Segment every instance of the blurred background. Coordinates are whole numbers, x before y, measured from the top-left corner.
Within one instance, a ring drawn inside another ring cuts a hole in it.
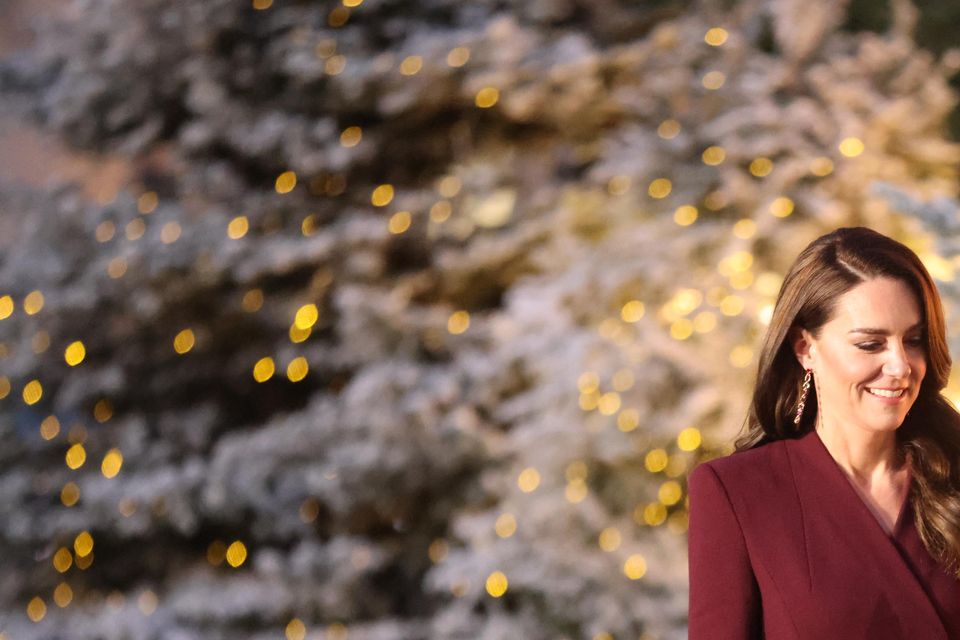
[[[838,226],[867,225],[898,238],[920,254],[944,293],[954,354],[958,345],[960,110],[960,1],[430,0],[203,0],[3,0],[0,17],[0,639],[671,640],[687,637],[686,475],[699,460],[728,453],[745,416],[760,341],[785,270],[808,241]]]

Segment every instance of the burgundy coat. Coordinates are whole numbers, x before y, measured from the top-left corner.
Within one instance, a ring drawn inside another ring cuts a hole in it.
[[[960,640],[960,580],[935,563],[918,538],[909,499],[901,511],[892,535],[886,533],[826,448],[819,435],[813,430],[798,439],[777,441],[697,465],[689,477],[689,640],[743,640],[761,638],[768,640]]]

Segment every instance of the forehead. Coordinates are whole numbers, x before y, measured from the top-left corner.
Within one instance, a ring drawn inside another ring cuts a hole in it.
[[[919,305],[914,293],[907,284],[900,280],[882,277],[860,283],[841,296],[838,300],[829,324],[849,329],[856,328],[873,328],[894,331],[905,330],[922,321]]]

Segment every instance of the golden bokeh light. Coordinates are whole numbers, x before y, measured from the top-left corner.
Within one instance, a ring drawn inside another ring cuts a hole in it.
[[[672,119],[668,119],[658,124],[657,132],[660,137],[664,139],[671,139],[677,136],[681,130],[681,124],[676,120]]]
[[[297,176],[295,172],[289,170],[280,174],[275,181],[275,189],[278,194],[286,194],[291,192],[295,187],[297,183]]]
[[[125,228],[125,235],[128,240],[135,241],[142,237],[146,229],[146,225],[143,219],[138,217],[128,222]]]
[[[721,88],[725,84],[726,78],[725,74],[719,71],[714,70],[705,74],[702,79],[702,85],[709,90],[716,90]]]
[[[71,507],[76,505],[80,498],[80,490],[77,484],[71,481],[65,484],[61,491],[60,498],[63,505],[67,507]]]
[[[262,290],[257,288],[246,291],[242,299],[241,305],[245,312],[253,313],[259,310],[263,306],[264,300],[264,296]]]
[[[494,525],[495,533],[501,538],[507,538],[513,535],[517,529],[517,521],[515,517],[512,513],[502,513],[497,518]]]
[[[640,423],[640,414],[638,410],[634,408],[627,408],[619,413],[617,419],[617,425],[619,430],[625,433],[628,433],[637,429]]]
[[[85,347],[82,341],[77,340],[70,343],[66,348],[64,352],[64,359],[69,366],[76,366],[84,360],[86,353]]]
[[[65,582],[60,582],[53,592],[53,598],[56,605],[61,608],[67,607],[73,601],[73,589]]]
[[[93,409],[93,418],[99,423],[104,423],[111,419],[113,415],[113,405],[106,399],[101,399],[96,402]]]
[[[485,587],[488,594],[493,597],[497,598],[503,596],[506,592],[508,588],[508,579],[504,573],[500,571],[493,571],[487,578],[485,582]]]
[[[448,52],[446,60],[448,65],[451,67],[458,68],[464,66],[470,58],[470,51],[467,47],[461,46],[453,49]]]
[[[275,372],[275,364],[272,358],[268,356],[258,359],[253,368],[253,376],[256,381],[261,383],[271,379]]]
[[[138,211],[142,214],[146,215],[154,212],[158,205],[159,200],[158,195],[155,191],[147,191],[140,195],[137,202]]]
[[[721,27],[713,27],[707,31],[704,37],[704,41],[711,46],[721,46],[727,41],[729,33]]]
[[[295,314],[294,325],[299,329],[303,330],[308,329],[314,326],[318,320],[319,316],[319,310],[316,304],[308,303],[300,307]]]
[[[195,345],[195,335],[192,329],[186,328],[176,334],[173,340],[173,347],[176,353],[183,355],[192,350]]]
[[[227,547],[225,554],[225,559],[230,566],[236,568],[242,565],[247,558],[248,553],[246,545],[243,542],[236,540]]]
[[[748,168],[749,172],[756,177],[766,177],[773,171],[773,162],[770,158],[764,157],[758,157],[751,161]]]
[[[786,217],[792,214],[794,210],[794,203],[789,197],[781,196],[773,200],[769,207],[770,213],[777,217],[782,218]]]
[[[840,142],[838,146],[840,153],[846,157],[856,157],[863,153],[865,146],[862,140],[856,137],[847,137]]]
[[[389,232],[394,235],[401,234],[408,230],[410,228],[412,219],[410,211],[400,211],[393,214],[388,221],[387,227]]]
[[[710,166],[716,166],[722,163],[726,157],[726,152],[722,147],[716,146],[709,146],[702,154],[702,159],[704,163]]]
[[[606,527],[600,532],[598,539],[598,545],[603,551],[610,552],[615,551],[621,544],[622,540],[622,536],[618,528],[614,527]]]
[[[60,547],[54,554],[52,560],[55,570],[60,573],[64,573],[72,567],[73,563],[73,555],[69,549],[65,547]]]
[[[102,461],[101,468],[102,474],[107,478],[114,478],[119,472],[123,463],[123,456],[119,449],[115,448],[111,448],[105,455]]]
[[[399,68],[402,75],[407,76],[411,76],[416,74],[423,68],[423,58],[418,55],[412,55],[406,57],[401,63]]]
[[[688,226],[697,220],[698,214],[696,207],[689,205],[682,205],[675,210],[673,217],[675,223],[681,226]]]
[[[87,531],[83,531],[75,537],[73,545],[77,557],[80,558],[87,556],[92,552],[94,545],[94,541],[92,535]]]
[[[499,90],[493,87],[485,87],[478,91],[475,97],[475,103],[478,108],[489,108],[494,106],[498,102],[500,95]]]
[[[373,206],[382,207],[387,205],[394,199],[394,187],[390,184],[381,184],[374,189],[371,195],[371,202]]]
[[[540,483],[540,474],[534,467],[527,467],[520,472],[517,479],[518,488],[525,493],[530,493],[537,489]]]
[[[305,357],[301,356],[295,358],[288,364],[286,372],[288,379],[293,382],[298,382],[303,380],[309,372],[309,366]]]
[[[25,403],[29,405],[34,405],[42,398],[43,392],[42,384],[37,380],[35,379],[28,382],[24,387],[22,391],[22,397]]]
[[[237,240],[245,236],[249,230],[249,221],[247,217],[242,215],[232,218],[229,222],[227,228],[227,236],[231,239]]]
[[[640,579],[647,573],[647,564],[644,557],[639,554],[631,554],[625,561],[623,567],[623,572],[625,576],[632,580]]]
[[[682,487],[676,480],[669,480],[660,485],[658,492],[658,498],[664,505],[674,505],[682,498]]]
[[[648,193],[652,198],[659,199],[667,197],[672,192],[672,182],[666,178],[658,178],[651,182],[648,187]]]
[[[458,310],[451,314],[448,319],[447,326],[448,332],[455,335],[464,333],[469,328],[470,322],[470,314],[465,310]]]
[[[66,464],[70,469],[75,470],[81,467],[85,463],[86,457],[86,451],[82,444],[78,443],[72,445],[68,450],[65,456]]]
[[[160,239],[163,244],[171,244],[177,241],[181,237],[182,231],[181,225],[175,221],[171,221],[164,224],[160,232]]]
[[[695,451],[701,444],[701,431],[695,427],[687,427],[678,434],[677,440],[678,448],[684,451]]]
[[[362,138],[362,129],[358,126],[350,126],[343,130],[340,136],[340,144],[346,148],[351,148],[357,146],[360,142]]]
[[[668,461],[668,454],[663,448],[655,448],[648,452],[644,459],[645,468],[652,473],[656,473],[662,471],[666,468]]]
[[[38,290],[34,290],[27,294],[23,302],[23,310],[28,315],[33,315],[39,312],[44,307],[44,295]]]
[[[40,435],[46,440],[51,440],[57,436],[60,432],[61,428],[60,422],[55,415],[50,415],[43,419],[40,425]]]
[[[638,300],[630,300],[621,307],[621,318],[624,322],[635,323],[642,319],[645,313],[645,307],[644,303]]]
[[[286,640],[304,640],[306,635],[306,627],[302,621],[297,618],[292,618],[287,624],[284,631]]]
[[[35,623],[40,621],[46,616],[46,605],[43,599],[38,596],[36,596],[30,600],[26,608],[27,615],[31,621]]]

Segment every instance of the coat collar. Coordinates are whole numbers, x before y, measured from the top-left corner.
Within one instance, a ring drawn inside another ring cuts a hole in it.
[[[909,496],[897,520],[892,536],[888,535],[846,476],[844,471],[832,456],[816,431],[812,430],[797,439],[785,441],[800,499],[808,553],[821,546],[839,548],[844,558],[837,556],[837,563],[849,563],[853,570],[865,571],[880,589],[884,590],[898,617],[915,637],[933,640],[947,640],[947,633],[931,600],[897,548],[897,543],[909,536],[916,536]],[[810,587],[817,587],[816,564],[811,563]],[[807,525],[813,522],[825,523],[821,529]]]

